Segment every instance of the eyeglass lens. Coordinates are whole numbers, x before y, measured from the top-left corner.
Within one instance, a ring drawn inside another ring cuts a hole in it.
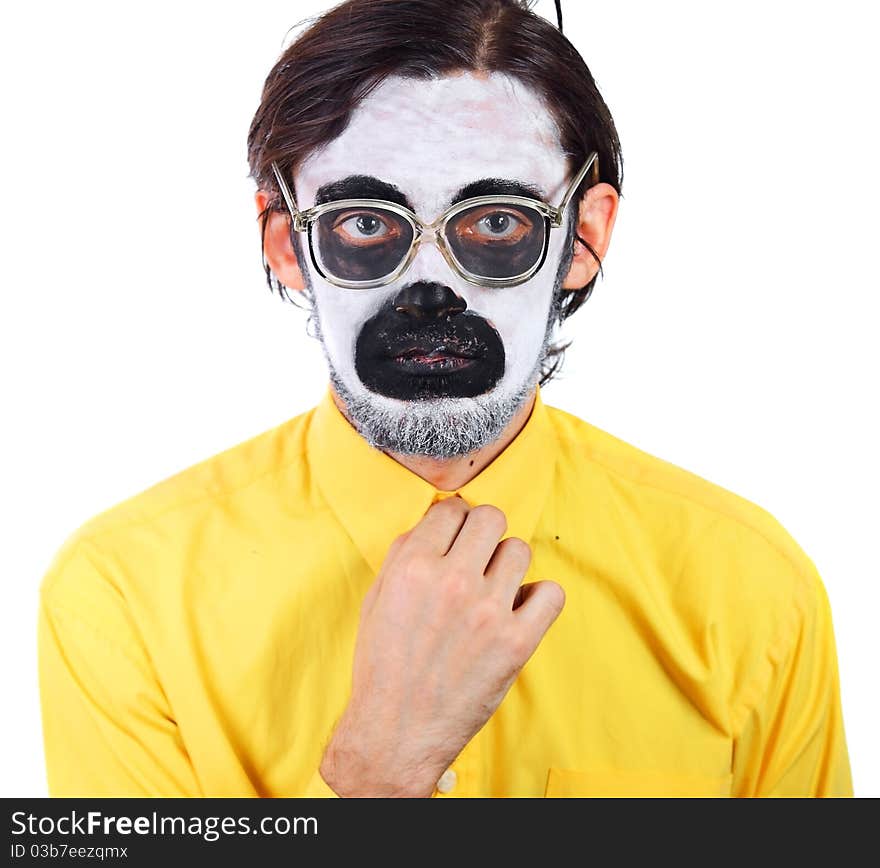
[[[444,235],[447,246],[462,269],[478,277],[506,279],[520,276],[536,265],[543,255],[546,232],[546,220],[538,210],[520,204],[492,203],[472,206],[456,214],[446,223]],[[414,237],[413,226],[405,217],[387,208],[372,207],[346,207],[325,212],[317,218],[313,227],[312,243],[321,268],[329,275],[345,281],[373,281],[385,278],[397,269],[409,253]]]

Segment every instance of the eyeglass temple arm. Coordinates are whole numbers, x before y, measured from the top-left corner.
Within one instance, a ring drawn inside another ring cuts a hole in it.
[[[558,227],[562,225],[562,220],[568,205],[572,197],[589,170],[594,167],[594,178],[597,174],[596,170],[598,167],[598,151],[593,151],[590,155],[587,161],[573,179],[566,191],[560,204],[555,210],[553,218],[553,225]]]
[[[294,196],[290,190],[276,162],[272,161],[271,165],[272,169],[284,199],[293,219],[293,226],[294,230],[299,232],[304,231],[306,227],[302,218],[302,214],[298,208]]]

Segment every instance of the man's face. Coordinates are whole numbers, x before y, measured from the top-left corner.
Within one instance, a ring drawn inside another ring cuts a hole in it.
[[[547,260],[535,276],[518,286],[485,288],[470,284],[452,270],[434,243],[422,243],[410,268],[391,285],[373,289],[342,289],[322,279],[310,261],[301,263],[314,296],[316,324],[334,385],[356,427],[372,444],[404,453],[451,457],[475,450],[495,440],[535,388],[552,329],[551,308],[567,233],[562,229],[551,232]],[[301,210],[327,201],[355,198],[390,199],[411,208],[425,223],[433,220],[454,202],[479,195],[516,193],[558,203],[568,181],[568,168],[554,121],[538,97],[515,80],[499,74],[483,77],[465,74],[429,81],[389,78],[358,106],[343,134],[305,161],[295,175],[295,190]]]

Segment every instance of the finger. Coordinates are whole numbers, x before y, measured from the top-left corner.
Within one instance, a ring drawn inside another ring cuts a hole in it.
[[[565,603],[565,592],[558,583],[546,580],[524,584],[518,594],[521,601],[519,606],[514,609],[514,616],[526,638],[526,644],[529,649],[527,658],[531,656],[549,628],[562,611]]]
[[[407,551],[416,548],[442,556],[446,555],[465,521],[470,508],[462,498],[456,495],[433,504],[427,511],[424,516],[408,533],[408,537],[405,543]]]
[[[481,504],[470,509],[466,519],[448,553],[447,557],[460,563],[468,569],[478,570],[482,574],[486,569],[500,540],[507,528],[507,521],[503,512],[498,508],[489,504]]]
[[[514,608],[514,601],[531,562],[532,554],[530,546],[523,540],[517,537],[509,537],[498,544],[485,572],[486,579],[490,582],[492,591],[498,594],[510,608]]]

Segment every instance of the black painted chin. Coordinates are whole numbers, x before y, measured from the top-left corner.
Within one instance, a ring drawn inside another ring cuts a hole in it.
[[[364,323],[356,343],[355,366],[358,376],[368,389],[384,396],[404,400],[424,400],[445,397],[454,398],[479,396],[491,390],[504,374],[505,356],[503,343],[497,331],[483,318],[475,314],[464,312],[422,325],[388,307]],[[429,366],[412,360],[400,361],[400,354],[413,346],[429,351],[443,345],[451,352],[460,352],[470,357]]]

